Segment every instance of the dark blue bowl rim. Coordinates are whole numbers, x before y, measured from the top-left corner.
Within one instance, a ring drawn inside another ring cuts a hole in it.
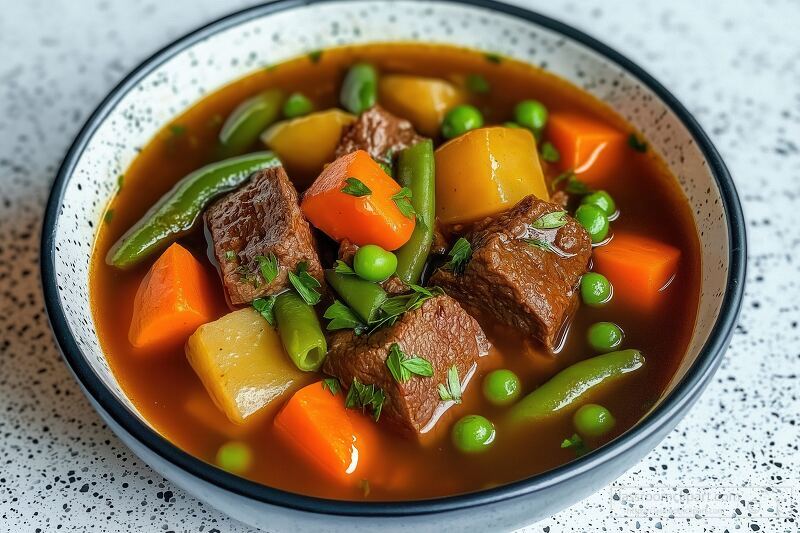
[[[531,22],[583,44],[623,68],[653,91],[675,114],[691,134],[706,159],[720,191],[727,221],[729,240],[729,271],[726,289],[718,318],[698,357],[682,380],[646,419],[609,444],[579,459],[532,477],[483,491],[427,500],[395,502],[362,502],[333,500],[302,495],[270,487],[229,474],[181,450],[142,422],[108,390],[85,359],[68,326],[58,293],[55,270],[55,228],[67,183],[79,158],[92,135],[114,107],[140,80],[173,56],[209,36],[252,19],[294,8],[338,0],[278,0],[271,3],[254,6],[221,18],[178,39],[144,61],[118,84],[91,115],[68,151],[56,176],[46,208],[41,241],[41,270],[46,309],[59,346],[66,361],[88,394],[120,427],[153,452],[175,466],[202,480],[220,488],[256,501],[307,512],[356,517],[385,517],[420,515],[465,509],[530,495],[578,476],[638,446],[650,436],[671,423],[696,399],[717,368],[727,347],[739,313],[744,290],[746,262],[746,240],[743,214],[733,181],[718,152],[692,115],[669,91],[640,67],[618,52],[571,26],[529,10],[491,0],[439,0],[499,12]]]

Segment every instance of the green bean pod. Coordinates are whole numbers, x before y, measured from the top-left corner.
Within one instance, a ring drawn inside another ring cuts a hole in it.
[[[372,65],[365,63],[360,63],[352,66],[347,73],[340,91],[340,103],[347,110],[355,114],[359,114],[374,106],[377,100],[378,75],[376,70]]]
[[[410,201],[417,214],[417,224],[408,242],[395,252],[398,262],[396,274],[405,284],[417,284],[419,280],[432,245],[435,221],[435,168],[433,144],[431,140],[425,140],[399,152],[397,168],[397,178],[401,186],[408,187],[412,193]]]
[[[570,366],[563,370],[525,397],[513,407],[509,413],[510,419],[516,424],[533,422],[546,418],[574,405],[582,399],[591,391],[615,382],[625,375],[642,367],[646,361],[640,351],[629,349],[609,353],[581,361]]]
[[[286,352],[300,371],[317,371],[321,366],[327,354],[327,344],[318,319],[313,307],[305,303],[299,295],[293,291],[288,291],[277,296],[274,306],[274,311],[277,324],[277,329]]]
[[[219,143],[216,154],[216,159],[224,159],[244,153],[257,141],[261,133],[269,126],[279,119],[285,97],[283,91],[276,89],[271,89],[260,93],[240,103],[227,118],[219,134]]]
[[[362,279],[354,275],[342,274],[329,269],[325,271],[325,278],[342,299],[365,323],[369,323],[376,319],[380,307],[387,300],[387,294],[380,285]]]
[[[179,237],[190,231],[206,206],[217,197],[236,188],[247,180],[255,172],[281,163],[272,152],[257,152],[207,165],[193,172],[182,179],[166,194],[135,224],[120,238],[110,250],[106,259],[107,263],[118,268],[130,268]]]

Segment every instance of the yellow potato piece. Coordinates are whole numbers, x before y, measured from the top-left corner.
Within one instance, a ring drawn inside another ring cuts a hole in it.
[[[187,358],[217,406],[233,422],[239,424],[286,393],[294,391],[311,382],[314,377],[297,369],[285,353],[277,332],[252,307],[230,313],[214,322],[203,325],[189,338],[186,347]]]
[[[441,79],[407,75],[386,75],[381,78],[379,84],[379,103],[391,112],[410,121],[418,131],[424,135],[433,137],[438,134],[443,119],[448,110],[467,101],[467,96],[463,91],[451,83]]]
[[[278,122],[266,130],[261,136],[262,142],[278,155],[291,178],[301,190],[307,187],[322,170],[325,165],[333,160],[335,149],[340,139],[343,127],[353,122],[357,117],[335,108],[326,111],[316,112],[299,118]]]
[[[488,127],[470,131],[440,146],[435,153],[436,179],[436,213],[440,221],[446,224],[470,222],[509,209],[524,197],[532,194],[541,199],[550,200],[533,135],[528,130],[520,128]]]

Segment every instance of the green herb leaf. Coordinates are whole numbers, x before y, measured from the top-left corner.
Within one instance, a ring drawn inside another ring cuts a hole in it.
[[[328,389],[334,396],[338,394],[341,390],[341,386],[337,378],[325,378],[322,382],[323,389]]]
[[[533,222],[532,227],[536,229],[556,229],[564,226],[567,222],[567,212],[562,210],[548,213],[543,215]]]
[[[236,260],[237,256],[236,252],[232,250],[226,250],[224,254],[224,259],[228,262],[230,262]]]
[[[336,260],[334,270],[337,273],[347,275],[355,275],[355,271],[348,265],[344,261],[340,260]]]
[[[345,180],[346,184],[341,190],[344,193],[352,196],[359,197],[370,195],[372,191],[362,182],[358,179],[354,177],[350,177]]]
[[[560,159],[560,154],[553,144],[549,142],[544,142],[541,147],[540,154],[542,159],[547,162],[554,163],[558,162]]]
[[[323,51],[321,50],[316,50],[311,52],[307,54],[307,56],[311,62],[315,64],[319,63],[323,55]]]
[[[122,189],[124,185],[124,174],[120,174],[117,179],[117,185],[118,191]]]
[[[461,403],[462,392],[457,367],[454,365],[448,369],[446,384],[439,384],[438,387],[439,396],[442,401],[452,401],[455,403]]]
[[[352,409],[360,409],[364,412],[370,410],[375,421],[378,422],[385,400],[385,395],[383,390],[373,384],[367,385],[361,383],[357,378],[353,378],[353,381],[348,392],[345,402],[346,407]]]
[[[570,449],[574,450],[575,454],[579,457],[585,454],[589,451],[585,443],[581,437],[576,433],[569,438],[563,440],[561,444],[561,449]]]
[[[289,280],[303,300],[309,305],[315,305],[321,300],[321,295],[316,289],[320,287],[320,282],[310,275],[307,271],[307,263],[304,261],[299,263],[296,268],[296,273],[290,271],[288,274]]]
[[[648,149],[648,144],[644,141],[639,138],[635,133],[631,133],[628,138],[628,144],[631,148],[640,153],[645,153]]]
[[[110,209],[105,212],[103,219],[104,223],[109,224],[110,224],[113,219],[114,213],[114,209]]]
[[[593,192],[586,184],[578,179],[574,171],[570,170],[559,175],[551,181],[551,188],[554,192],[561,183],[565,183],[564,190],[571,194],[583,195]]]
[[[363,331],[366,327],[352,310],[346,304],[334,299],[334,303],[329,306],[323,315],[323,317],[330,320],[326,328],[327,330],[332,331],[344,329],[353,329],[358,334]]]
[[[466,85],[468,90],[473,93],[478,94],[485,94],[490,92],[491,88],[489,83],[486,78],[481,75],[477,74],[469,74],[466,79]]]
[[[554,248],[552,244],[544,240],[540,239],[522,239],[527,244],[551,253],[557,253],[556,249]]]
[[[415,310],[420,307],[429,299],[445,293],[440,287],[435,287],[428,289],[415,285],[411,285],[413,293],[390,297],[381,305],[378,318],[369,324],[370,328],[369,331],[370,334],[382,327],[394,324],[401,315],[406,312]]]
[[[449,253],[450,260],[443,267],[457,274],[462,274],[472,254],[472,248],[469,242],[464,237],[460,237],[454,244]]]
[[[269,256],[267,257],[259,255],[254,258],[258,262],[260,272],[266,284],[272,283],[278,275],[278,261],[274,253],[270,252]],[[226,259],[227,257],[227,251],[226,253]]]
[[[171,124],[169,127],[170,132],[176,137],[181,136],[185,134],[187,130],[186,126],[179,124]]]
[[[484,54],[485,59],[491,63],[496,64],[498,64],[502,62],[502,57],[500,54],[494,53],[488,53]]]
[[[399,383],[406,383],[412,376],[412,374],[430,378],[433,374],[433,369],[431,363],[426,359],[416,356],[409,357],[402,351],[397,343],[393,343],[390,348],[389,353],[386,360],[386,364],[395,380]]]
[[[391,198],[400,211],[402,215],[408,218],[414,218],[416,215],[414,208],[410,201],[412,197],[412,191],[407,187],[403,187],[403,188],[391,197]]]
[[[252,303],[254,309],[261,314],[261,315],[270,325],[275,326],[275,319],[273,310],[276,298],[277,296],[273,295],[268,297],[255,299]]]

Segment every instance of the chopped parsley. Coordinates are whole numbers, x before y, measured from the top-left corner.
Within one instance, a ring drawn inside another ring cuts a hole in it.
[[[541,239],[523,239],[525,243],[529,245],[551,253],[557,253],[557,251],[551,243]]]
[[[585,443],[581,437],[576,433],[569,438],[563,440],[560,447],[563,449],[572,449],[578,457],[579,457],[585,454],[589,451]]]
[[[275,326],[275,319],[273,310],[276,298],[277,296],[273,295],[265,298],[257,298],[252,303],[253,308],[271,325]]]
[[[260,255],[255,257],[255,259],[258,264],[260,273],[263,278],[265,283],[268,284],[272,283],[278,275],[278,261],[274,253],[270,252],[269,256],[267,257]],[[226,253],[226,260],[227,258],[227,252]]]
[[[477,74],[469,74],[466,79],[466,85],[468,90],[473,93],[478,94],[485,94],[490,92],[491,88],[489,83],[486,78],[481,75]]]
[[[125,177],[124,174],[120,174],[117,178],[117,185],[118,191],[122,189],[124,185],[124,181]]]
[[[227,250],[224,254],[224,259],[228,262],[234,261],[237,257],[237,255],[235,251],[231,250]]]
[[[443,266],[446,268],[456,274],[462,274],[468,261],[470,260],[472,253],[472,248],[469,242],[464,237],[460,237],[454,244],[449,253],[450,260]]]
[[[341,390],[341,386],[337,378],[326,378],[322,380],[322,385],[323,389],[328,389],[334,396],[338,394]]]
[[[346,184],[340,191],[344,193],[352,196],[359,197],[370,195],[372,191],[361,181],[354,177],[350,177],[345,180]]]
[[[341,260],[336,260],[334,271],[337,273],[347,275],[355,275],[355,272],[352,267],[351,267]]]
[[[446,383],[437,385],[440,398],[443,401],[452,401],[455,403],[461,403],[462,390],[457,368],[454,364],[448,370]]]
[[[346,408],[355,409],[361,409],[362,412],[371,411],[373,417],[376,422],[378,421],[385,401],[385,395],[383,390],[373,384],[367,385],[361,383],[355,376],[346,397],[345,404]]]
[[[494,64],[500,64],[502,61],[502,57],[500,54],[494,53],[488,53],[484,54],[484,56],[487,61]]]
[[[393,343],[390,348],[389,353],[386,360],[386,364],[395,380],[399,383],[405,383],[414,375],[425,377],[431,377],[433,374],[433,369],[431,363],[422,357],[414,356],[409,357],[402,351],[397,343]]]
[[[416,215],[414,208],[410,201],[412,197],[412,191],[407,187],[402,187],[400,191],[399,191],[391,197],[398,209],[400,210],[401,214],[407,218],[414,218]]]
[[[637,136],[637,134],[631,133],[628,138],[628,144],[631,148],[640,153],[645,153],[648,149],[648,144]]]
[[[103,219],[104,223],[109,224],[110,224],[113,219],[114,213],[114,209],[110,209],[105,212]]]
[[[353,329],[356,334],[360,334],[368,328],[355,313],[346,305],[338,300],[334,300],[334,303],[329,306],[324,313],[323,317],[330,320],[326,329],[330,331],[345,329]]]
[[[315,64],[319,63],[323,55],[323,51],[321,50],[316,50],[311,52],[307,54],[307,56],[310,61]]]
[[[173,135],[177,137],[181,136],[185,134],[187,130],[186,126],[179,124],[173,124],[169,126],[169,129],[172,134]]]
[[[578,179],[574,171],[570,170],[557,176],[551,183],[551,188],[555,191],[560,184],[564,183],[564,191],[571,194],[581,195],[591,193],[592,191],[585,183]]]
[[[380,306],[378,318],[373,321],[369,324],[370,327],[369,334],[384,326],[392,326],[403,313],[419,309],[425,301],[443,293],[442,289],[438,287],[434,287],[429,289],[415,285],[411,285],[412,293],[390,297]]]
[[[554,163],[558,162],[560,159],[560,154],[553,144],[549,142],[544,142],[541,147],[540,154],[542,159],[547,162]]]
[[[554,211],[543,215],[533,222],[532,227],[536,229],[556,229],[562,227],[567,223],[567,212],[562,210],[563,211]]]
[[[299,263],[296,268],[296,273],[290,271],[288,274],[289,280],[303,300],[309,305],[315,305],[321,300],[321,294],[316,290],[321,286],[319,281],[310,275],[307,270],[308,264],[304,261]]]

